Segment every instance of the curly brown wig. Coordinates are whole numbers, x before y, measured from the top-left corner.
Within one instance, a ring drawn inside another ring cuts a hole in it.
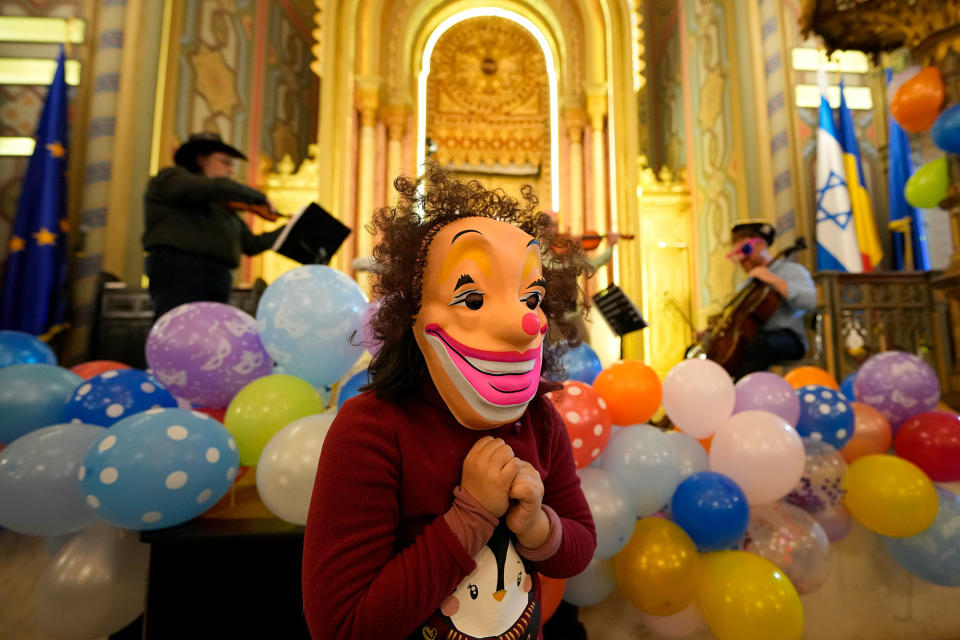
[[[411,397],[419,388],[427,365],[414,337],[412,327],[421,305],[422,281],[430,243],[439,230],[451,222],[468,217],[486,217],[513,224],[537,239],[542,247],[558,247],[543,264],[546,293],[541,305],[551,327],[550,338],[543,351],[543,376],[556,381],[564,376],[560,361],[564,345],[576,346],[577,327],[570,317],[584,311],[578,277],[589,270],[580,245],[568,239],[560,241],[548,215],[538,211],[538,200],[531,186],[521,188],[521,201],[509,196],[501,189],[489,190],[476,180],[463,182],[433,163],[418,182],[401,176],[393,183],[400,197],[396,206],[377,209],[368,230],[380,239],[373,251],[377,274],[372,290],[382,303],[370,322],[373,338],[382,344],[369,366],[370,383],[364,389],[371,389],[379,396],[395,401]]]

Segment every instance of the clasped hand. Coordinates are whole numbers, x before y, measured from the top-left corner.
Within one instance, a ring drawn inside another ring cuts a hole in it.
[[[516,457],[511,447],[501,439],[485,436],[476,442],[464,459],[461,483],[461,487],[498,519],[505,514],[507,527],[516,534],[521,544],[530,547],[537,547],[544,542],[549,532],[548,519],[542,508],[544,488],[540,475],[532,465]],[[545,521],[547,525],[546,533],[542,531]]]

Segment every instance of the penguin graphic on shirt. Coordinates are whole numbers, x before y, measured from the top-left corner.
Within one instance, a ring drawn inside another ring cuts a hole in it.
[[[536,594],[535,573],[529,569],[515,548],[508,529],[501,523],[487,543],[475,557],[476,567],[441,604],[439,619],[434,619],[420,627],[421,635],[411,636],[425,639],[444,638],[451,640],[535,640],[539,626],[540,608]]]

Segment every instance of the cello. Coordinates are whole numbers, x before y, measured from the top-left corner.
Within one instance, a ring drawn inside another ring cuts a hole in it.
[[[739,365],[743,350],[748,341],[759,333],[763,326],[776,311],[783,300],[782,296],[773,286],[755,278],[751,278],[726,305],[701,339],[687,350],[685,358],[703,358],[715,361],[732,374]],[[801,237],[791,246],[780,252],[767,266],[790,257],[793,253],[808,248],[805,239]]]

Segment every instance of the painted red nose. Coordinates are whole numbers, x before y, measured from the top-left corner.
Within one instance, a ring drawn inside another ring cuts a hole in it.
[[[540,331],[540,321],[536,314],[530,313],[526,313],[522,318],[521,324],[523,331],[527,334],[532,336],[538,334]]]

